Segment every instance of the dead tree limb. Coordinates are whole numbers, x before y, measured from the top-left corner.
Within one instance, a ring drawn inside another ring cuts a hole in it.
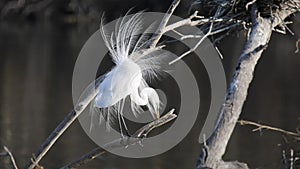
[[[155,47],[161,38],[164,32],[163,30],[164,30],[168,22],[174,11],[180,2],[180,0],[174,0],[169,8],[166,13],[160,24],[153,37],[153,41],[151,42],[150,47],[151,48]]]
[[[95,97],[98,92],[97,90],[90,90],[90,86],[83,92],[84,94],[84,98],[81,98],[77,105],[76,106],[65,118],[55,129],[48,137],[45,141],[40,147],[37,152],[34,156],[30,161],[26,168],[31,169],[35,168],[41,160],[46,154],[58,139],[83,111],[88,105],[93,98]],[[93,84],[92,87],[94,87]]]
[[[300,1],[283,1],[279,11],[275,13],[273,13],[271,17],[262,17],[258,12],[256,3],[251,4],[251,28],[249,36],[239,60],[234,77],[228,90],[224,104],[222,106],[216,128],[212,136],[208,140],[206,144],[203,148],[197,163],[197,169],[209,168],[218,169],[248,168],[247,164],[234,161],[235,162],[226,162],[221,159],[224,154],[229,140],[242,110],[243,105],[246,99],[249,86],[253,78],[253,74],[257,63],[260,58],[263,51],[266,47],[272,34],[272,29],[283,22],[284,19],[293,13],[299,10]]]
[[[258,16],[255,4],[252,8],[252,22],[253,24],[249,38],[249,39],[241,56],[239,61],[238,66],[227,94],[225,102],[221,110],[221,114],[216,129],[213,134],[207,142],[207,146],[202,150],[207,153],[199,159],[199,162],[197,168],[205,168],[223,169],[228,168],[232,169],[237,168],[248,168],[246,164],[235,162],[224,162],[221,157],[224,155],[227,145],[237,121],[241,112],[244,102],[246,98],[249,85],[253,78],[254,69],[261,55],[262,49],[254,52],[257,48],[261,46],[265,46],[268,42],[270,38],[272,29],[271,28],[271,22]]]
[[[46,154],[54,144],[56,141],[64,132],[72,123],[78,116],[74,110],[72,110],[65,118],[57,127],[48,137],[45,141],[40,147],[35,155],[31,158],[30,162],[26,168],[31,169],[35,168],[38,164],[40,161]]]
[[[256,128],[252,130],[253,132],[260,131],[264,129],[272,131],[275,131],[283,134],[288,135],[295,138],[295,139],[300,140],[300,133],[298,133],[290,131],[285,130],[280,128],[267,125],[260,124],[252,121],[242,120],[240,120],[238,121],[240,125],[249,125],[257,127],[258,128]]]
[[[148,133],[154,129],[167,123],[171,121],[177,117],[174,113],[174,109],[172,109],[166,114],[160,118],[144,126],[135,132],[131,137],[125,138],[121,138],[108,143],[102,147],[98,147],[89,152],[73,162],[61,168],[62,169],[74,169],[79,167],[91,161],[97,157],[107,152],[107,149],[111,150],[112,149],[121,147],[125,147],[139,142],[142,141],[143,138],[147,137]]]

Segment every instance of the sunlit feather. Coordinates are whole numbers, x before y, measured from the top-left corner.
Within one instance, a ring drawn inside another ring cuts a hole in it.
[[[159,73],[163,71],[161,64],[167,55],[164,51],[159,48],[148,48],[151,38],[150,34],[144,32],[152,29],[153,25],[151,25],[143,32],[142,12],[140,12],[131,16],[125,16],[117,22],[114,32],[108,34],[103,25],[103,20],[101,23],[100,32],[112,58],[115,65],[109,72],[105,74],[103,79],[96,89],[100,91],[92,102],[90,108],[92,119],[94,113],[99,113],[107,123],[107,128],[112,125],[114,120],[118,119],[119,123],[123,123],[126,129],[125,122],[123,118],[123,109],[126,97],[130,96],[132,113],[136,116],[143,111],[140,106],[144,105],[148,107],[149,111],[154,118],[159,118],[160,101],[157,92],[149,86],[147,82],[151,79],[155,79],[158,77]]]

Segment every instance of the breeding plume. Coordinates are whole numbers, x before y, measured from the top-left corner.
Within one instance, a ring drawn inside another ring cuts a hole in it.
[[[168,55],[159,48],[149,48],[149,44],[151,35],[143,31],[142,22],[142,12],[130,16],[126,16],[118,21],[113,32],[108,32],[104,27],[102,22],[100,29],[103,39],[109,51],[109,53],[115,65],[109,72],[98,78],[99,84],[97,87],[98,93],[92,102],[91,107],[92,117],[95,112],[97,112],[105,118],[108,129],[114,120],[112,119],[118,119],[121,131],[122,133],[122,124],[124,125],[126,130],[128,130],[123,117],[123,109],[126,97],[130,99],[132,113],[136,116],[144,110],[139,106],[146,106],[151,114],[155,118],[159,118],[160,99],[157,93],[153,88],[149,87],[148,82],[151,80],[156,80],[159,73],[163,71],[161,66],[163,61]],[[146,29],[148,33],[151,28],[151,26]]]

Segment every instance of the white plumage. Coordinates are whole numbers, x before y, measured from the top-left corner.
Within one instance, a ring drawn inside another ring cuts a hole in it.
[[[100,84],[97,86],[99,91],[95,98],[91,104],[91,108],[92,116],[95,112],[99,112],[102,116],[106,118],[108,129],[113,119],[118,118],[120,125],[120,129],[122,129],[121,124],[121,120],[127,130],[123,116],[123,110],[125,99],[128,95],[131,101],[131,109],[135,116],[143,110],[139,106],[147,106],[151,114],[155,118],[159,118],[159,114],[160,102],[159,97],[156,91],[148,85],[147,81],[152,80],[157,78],[159,73],[163,71],[161,66],[161,62],[168,55],[159,48],[148,48],[150,40],[150,35],[142,32],[142,12],[132,15],[128,20],[128,16],[118,22],[115,27],[115,31],[107,34],[102,22],[100,30],[105,43],[115,65],[108,73],[100,77]]]

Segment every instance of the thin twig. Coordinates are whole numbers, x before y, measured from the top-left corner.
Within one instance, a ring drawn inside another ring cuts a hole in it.
[[[221,33],[228,30],[238,26],[241,25],[241,22],[236,22],[238,23],[235,23],[231,25],[225,27],[214,29],[210,32],[210,36]],[[193,39],[191,38],[195,39],[203,37],[203,35],[197,35],[199,34],[193,35],[195,34],[189,34],[185,35],[181,33],[180,32],[173,29],[174,30],[170,30],[172,31],[178,35],[180,36],[180,38],[179,40]]]
[[[266,125],[264,125],[254,122],[245,120],[242,120],[238,121],[240,125],[250,125],[258,127],[252,130],[253,132],[262,130],[264,129],[278,132],[288,135],[295,137],[296,139],[300,139],[300,134],[298,133],[293,132],[289,131],[279,128]]]
[[[14,158],[10,150],[5,146],[4,145],[4,149],[7,154],[9,157],[12,165],[14,169],[18,169],[18,167]]]
[[[211,22],[209,29],[209,30],[198,42],[195,46],[186,52],[184,53],[180,56],[175,59],[169,63],[170,65],[173,64],[187,55],[191,53],[196,50],[199,46],[211,33],[213,26],[213,22]]]
[[[163,34],[167,32],[172,31],[180,27],[187,26],[198,26],[208,24],[213,22],[216,23],[223,23],[227,22],[234,23],[244,23],[244,21],[236,19],[233,19],[241,14],[237,14],[225,19],[223,18],[217,18],[222,12],[221,8],[218,8],[218,9],[214,17],[207,18],[202,16],[200,16],[198,15],[198,11],[195,11],[192,15],[187,18],[176,22],[166,26],[163,30]]]
[[[246,9],[247,10],[248,10],[250,5],[254,4],[256,1],[257,0],[251,0],[251,1],[247,3],[245,7]]]
[[[201,25],[203,24],[212,22],[212,19],[210,18],[203,18],[202,16],[198,16],[198,11],[195,11],[191,16],[187,18],[171,24],[165,27],[163,30],[162,34],[163,34],[170,31],[174,30],[180,27],[187,26],[185,25],[194,26]],[[221,22],[224,20],[220,19],[218,19],[213,22]],[[196,18],[199,20],[194,20],[193,22],[193,18],[194,19]]]
[[[154,129],[167,123],[171,121],[177,117],[176,113],[175,115],[174,112],[174,108],[167,113],[167,114],[156,120],[144,126],[138,130],[130,137],[117,139],[109,143],[108,143],[102,147],[98,147],[94,149],[88,153],[84,155],[77,160],[63,167],[60,168],[63,169],[73,169],[83,165],[89,162],[99,156],[107,152],[107,149],[112,149],[121,147],[125,147],[129,145],[132,145],[139,142],[148,135],[148,133]]]
[[[164,30],[168,22],[174,11],[180,2],[180,0],[174,0],[169,8],[166,13],[160,24],[153,37],[152,36],[153,40],[150,45],[150,48],[152,48],[156,46],[162,36],[164,32],[163,30]]]
[[[223,19],[218,19],[218,17],[220,14],[222,10],[220,9],[223,7],[219,7],[215,13],[215,14],[211,19],[207,20],[210,21],[210,24],[208,32],[200,39],[194,47],[184,53],[180,56],[173,60],[174,61],[169,62],[170,65],[173,64],[187,55],[195,51],[202,43],[207,37],[212,35],[215,34],[219,33],[226,30],[230,29],[232,27],[227,27],[217,30],[213,32],[212,33],[213,29],[214,23],[217,22],[223,21]],[[192,23],[196,21],[192,21],[192,18],[198,17],[197,12],[197,11],[189,18],[189,22],[186,23],[189,23],[192,27],[193,25]]]

